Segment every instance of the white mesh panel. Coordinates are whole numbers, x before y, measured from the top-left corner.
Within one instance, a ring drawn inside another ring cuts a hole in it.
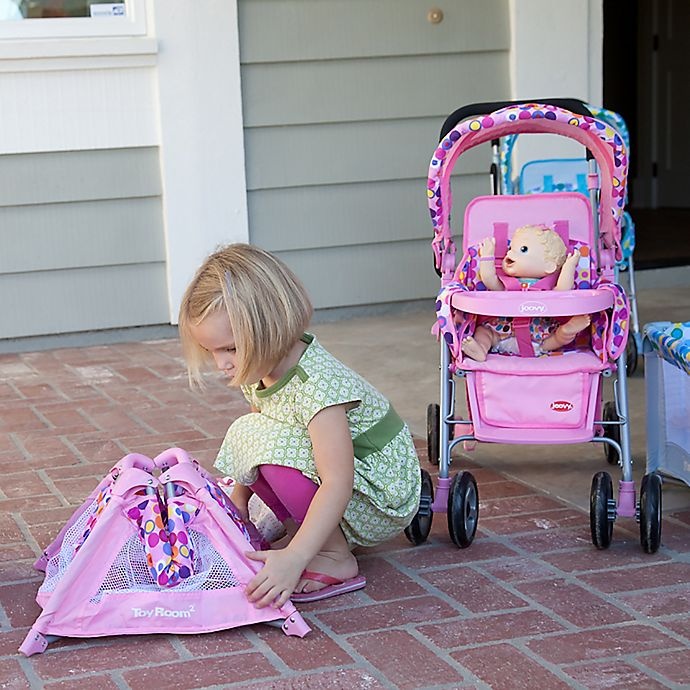
[[[144,547],[136,533],[125,544],[113,562],[98,591],[90,601],[96,604],[104,593],[122,593],[140,591],[158,591],[162,588],[154,581],[148,569]],[[202,533],[189,529],[188,533],[190,546],[194,551],[193,570],[194,574],[169,590],[184,591],[192,591],[222,589],[237,586],[238,581],[231,569],[213,546],[209,539]]]
[[[86,529],[87,523],[92,514],[98,509],[98,503],[94,500],[90,506],[85,510],[75,522],[66,532],[59,552],[49,559],[46,568],[44,581],[39,591],[44,592],[52,592],[62,578],[73,559],[75,547]]]
[[[162,588],[154,582],[146,561],[146,553],[137,531],[123,543],[119,553],[115,557],[97,592],[90,600],[96,604],[104,593],[122,593],[140,591],[157,591]],[[188,529],[189,545],[194,552],[193,575],[179,583],[174,589],[182,591],[214,590],[237,586],[238,580],[230,567],[220,555],[205,535],[192,529]],[[85,530],[88,520],[98,507],[95,500],[66,532],[60,551],[48,561],[45,579],[39,591],[49,593],[54,591],[72,562],[79,559],[79,552],[75,555],[74,549]],[[242,542],[241,549],[246,546]]]

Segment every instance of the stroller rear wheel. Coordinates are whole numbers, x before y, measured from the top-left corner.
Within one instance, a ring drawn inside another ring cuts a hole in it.
[[[438,465],[440,460],[440,406],[436,403],[430,403],[427,408],[427,442],[428,460],[433,465]]]
[[[612,539],[613,525],[615,518],[616,504],[613,495],[612,477],[606,472],[598,472],[593,477],[590,495],[590,523],[592,542],[599,549],[605,549],[609,547]]]
[[[412,544],[417,545],[425,542],[430,532],[433,518],[432,506],[434,495],[432,481],[428,471],[421,469],[421,491],[419,508],[417,513],[408,527],[404,531],[405,535]]]
[[[661,477],[656,473],[651,473],[643,476],[640,491],[639,511],[641,544],[644,551],[651,554],[657,551],[661,543],[662,505],[662,484]]]
[[[619,421],[614,402],[610,401],[604,404],[603,409],[603,422]],[[620,445],[620,426],[611,424],[604,426],[604,436],[613,440]],[[609,444],[605,442],[604,447],[605,456],[608,463],[612,465],[618,464],[619,455],[615,448]]]
[[[461,548],[467,548],[472,542],[476,533],[479,510],[479,504],[476,480],[470,472],[463,471],[454,476],[449,492],[447,512],[448,528],[450,536],[455,545]]]

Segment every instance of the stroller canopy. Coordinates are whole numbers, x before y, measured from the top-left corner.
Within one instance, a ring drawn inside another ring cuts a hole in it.
[[[456,160],[460,154],[479,144],[511,134],[532,133],[556,134],[576,140],[589,149],[597,162],[601,175],[601,192],[599,210],[600,237],[604,247],[615,251],[616,256],[620,259],[620,225],[625,203],[628,161],[626,145],[621,136],[610,124],[589,115],[576,113],[553,104],[537,103],[513,103],[482,115],[473,115],[455,125],[440,142],[431,159],[428,180],[428,200],[435,236],[433,244],[437,269],[453,267],[443,267],[446,250],[453,246],[450,225],[451,198],[450,177]]]

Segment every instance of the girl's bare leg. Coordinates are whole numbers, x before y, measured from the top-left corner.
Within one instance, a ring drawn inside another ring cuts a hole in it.
[[[342,580],[346,580],[355,577],[359,571],[357,560],[351,552],[342,530],[338,527],[328,539],[321,550],[308,565],[305,570],[328,575]],[[308,579],[303,579],[297,584],[296,592],[310,592],[320,589],[326,586],[321,582],[313,581]]]

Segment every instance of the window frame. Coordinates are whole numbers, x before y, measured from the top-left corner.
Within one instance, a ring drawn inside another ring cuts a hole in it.
[[[35,18],[20,20],[8,20],[0,21],[0,40],[15,39],[45,39],[142,36],[146,34],[146,11],[145,0],[123,0],[126,5],[126,14],[122,17],[104,17],[100,18],[84,17]]]

